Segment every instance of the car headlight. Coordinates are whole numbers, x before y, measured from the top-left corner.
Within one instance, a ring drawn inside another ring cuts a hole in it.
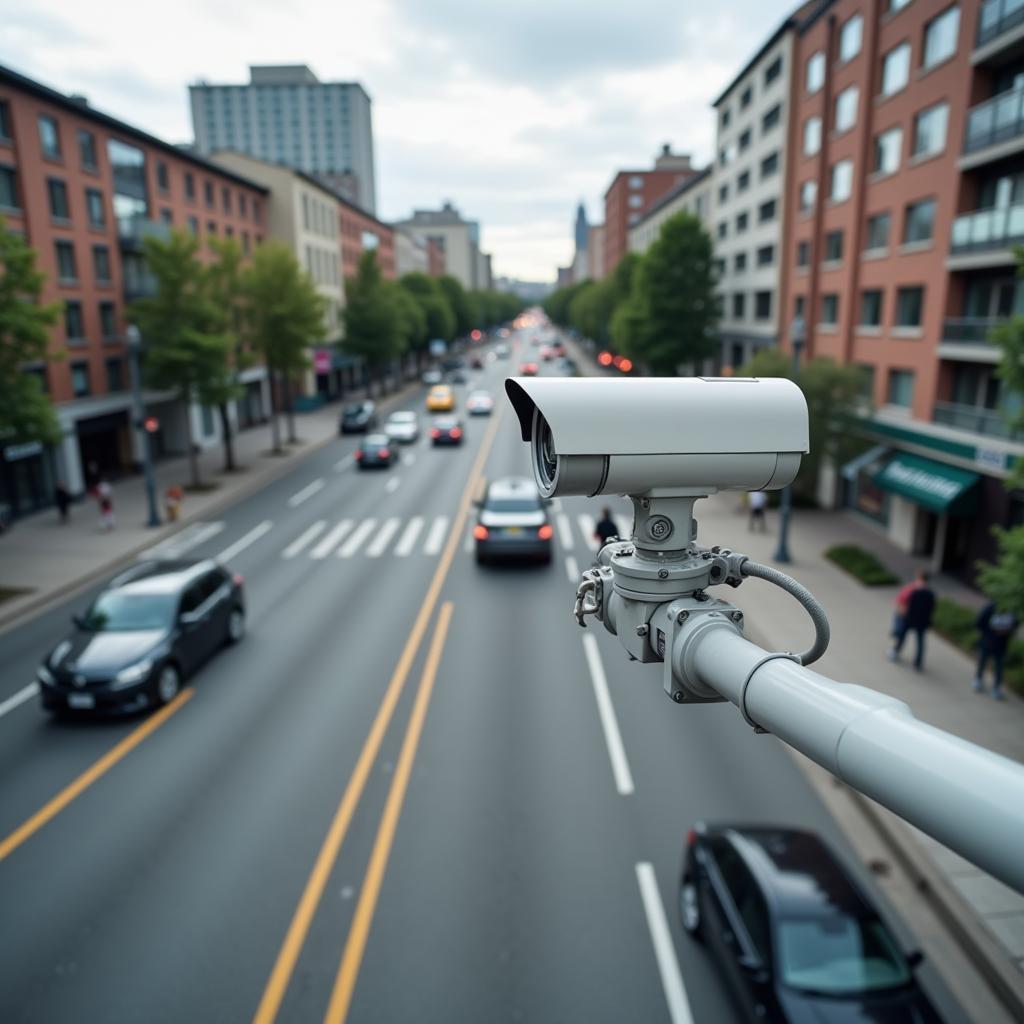
[[[148,676],[152,668],[153,664],[151,659],[145,659],[118,672],[113,682],[114,686],[126,686],[137,682]]]
[[[40,682],[46,685],[55,685],[55,679],[53,675],[45,665],[41,665],[38,670],[37,677]]]

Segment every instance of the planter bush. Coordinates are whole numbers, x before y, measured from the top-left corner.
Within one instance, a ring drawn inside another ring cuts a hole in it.
[[[899,582],[899,578],[887,570],[874,555],[856,545],[837,545],[825,550],[825,557],[867,586],[882,586],[893,585]]]

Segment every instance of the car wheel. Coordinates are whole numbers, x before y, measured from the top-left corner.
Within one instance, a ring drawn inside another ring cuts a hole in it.
[[[227,626],[227,644],[236,644],[244,637],[245,631],[245,616],[242,608],[235,606],[231,611],[228,617]]]
[[[687,876],[683,879],[679,897],[681,921],[685,930],[691,937],[700,940],[701,936],[701,919],[697,886],[693,880]]]
[[[179,671],[175,665],[168,663],[161,667],[158,673],[155,685],[155,694],[158,703],[162,705],[170,703],[178,694],[181,688],[181,679]]]

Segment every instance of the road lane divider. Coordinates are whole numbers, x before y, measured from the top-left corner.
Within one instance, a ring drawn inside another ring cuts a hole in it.
[[[335,463],[333,468],[335,472],[342,472],[350,466],[354,464],[354,455],[350,453]]]
[[[294,541],[285,548],[282,553],[282,558],[289,559],[294,557],[302,551],[326,528],[327,520],[319,520],[313,524],[306,530]]]
[[[31,699],[39,693],[39,684],[33,681],[7,699],[0,702],[0,717],[2,717],[17,708],[17,707]]]
[[[461,530],[465,523],[475,490],[482,478],[482,471],[504,414],[502,405],[485,433],[462,495],[450,534],[375,717],[302,893],[253,1019],[255,1024],[272,1024],[276,1019],[318,906],[376,759],[456,553]]]
[[[0,843],[0,862],[42,828],[88,788],[161,726],[193,696],[194,690],[184,689],[172,701],[152,715],[55,796]]]
[[[571,526],[568,516],[563,513],[557,515],[556,520],[562,545],[567,551],[571,551],[574,547],[574,543]]]
[[[318,478],[289,498],[287,503],[289,507],[294,508],[298,507],[325,487],[325,482],[323,478]]]
[[[622,795],[631,795],[635,790],[632,776],[611,698],[596,639],[589,633],[582,638],[586,658],[591,677],[600,719],[609,754],[617,790]]]
[[[366,552],[367,556],[376,558],[381,556],[385,551],[392,538],[400,527],[402,522],[400,518],[390,518],[384,522],[379,532],[368,547]]]
[[[385,486],[386,493],[394,493],[399,487],[401,482],[401,478],[397,476],[391,476],[388,480]]]
[[[430,701],[453,610],[450,600],[442,605],[401,749],[347,939],[325,1017],[325,1024],[343,1024],[347,1017],[393,842]]]
[[[431,556],[438,554],[441,550],[448,524],[448,518],[444,516],[440,516],[435,519],[427,536],[424,546],[424,554]]]
[[[363,521],[339,549],[338,556],[347,559],[356,553],[376,527],[377,519],[372,518]]]
[[[570,555],[565,557],[565,565],[568,579],[574,587],[578,587],[580,580],[580,574],[577,562],[574,556]]]
[[[407,557],[412,551],[418,537],[423,528],[425,520],[420,516],[415,516],[410,520],[395,549],[394,554],[400,557]]]
[[[343,519],[311,550],[311,557],[317,560],[326,559],[352,528],[354,521],[350,519]]]
[[[260,539],[271,530],[274,525],[272,520],[265,520],[216,556],[219,561],[226,562],[235,557]]]
[[[693,1024],[693,1018],[653,867],[649,862],[636,863],[636,872],[642,901],[672,1024]]]

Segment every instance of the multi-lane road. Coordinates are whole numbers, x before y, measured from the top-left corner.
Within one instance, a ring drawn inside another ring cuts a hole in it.
[[[125,721],[50,721],[27,690],[42,656],[89,594],[51,609],[0,638],[0,1020],[53,1022],[310,1021],[728,1021],[736,1018],[728,992],[710,960],[680,931],[675,890],[684,834],[694,820],[778,822],[816,828],[843,850],[844,840],[781,744],[752,734],[730,704],[681,710],[665,699],[658,670],[628,664],[611,638],[578,628],[570,614],[577,570],[590,563],[593,502],[574,499],[555,503],[555,559],[549,567],[477,567],[469,540],[479,479],[530,472],[501,384],[532,340],[520,331],[510,359],[472,374],[498,401],[491,419],[470,419],[463,448],[432,450],[424,437],[389,472],[358,472],[351,457],[358,439],[340,439],[212,522],[188,527],[162,553],[220,557],[246,578],[248,637],[207,665],[166,712]],[[952,1020],[963,1020],[926,969],[923,978]]]

